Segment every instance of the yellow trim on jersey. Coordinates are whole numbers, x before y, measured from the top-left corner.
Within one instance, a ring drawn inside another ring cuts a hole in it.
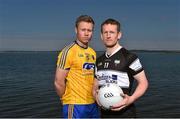
[[[68,119],[72,119],[73,118],[74,106],[75,105],[71,104],[69,105],[68,106]]]
[[[66,78],[66,88],[65,93],[62,98],[63,105],[64,104],[89,104],[94,103],[94,99],[92,95],[92,89],[94,78],[94,71],[95,67],[96,55],[95,51],[91,48],[89,46],[86,50],[75,43],[73,43],[64,48],[59,54],[57,63],[57,67],[62,69],[69,70],[68,74]]]

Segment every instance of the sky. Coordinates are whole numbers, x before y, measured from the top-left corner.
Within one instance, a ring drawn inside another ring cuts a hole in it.
[[[84,14],[92,16],[95,22],[95,27],[92,40],[91,39],[90,46],[92,47],[97,51],[101,51],[105,49],[102,41],[100,38],[100,26],[102,22],[108,18],[112,18],[118,20],[121,24],[122,37],[119,42],[124,47],[131,50],[180,50],[180,0],[88,0],[20,0],[0,0],[0,51],[56,51],[60,50],[68,44],[76,39],[75,28],[75,21],[77,17]]]

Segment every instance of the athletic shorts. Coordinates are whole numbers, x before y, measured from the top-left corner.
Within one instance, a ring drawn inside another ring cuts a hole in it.
[[[100,118],[100,114],[99,109],[96,103],[92,103],[94,104],[88,104],[84,105],[80,104],[82,105],[76,104],[69,104],[63,105],[63,118]]]

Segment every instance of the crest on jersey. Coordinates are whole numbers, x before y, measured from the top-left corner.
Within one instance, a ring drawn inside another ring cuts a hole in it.
[[[117,64],[115,65],[120,64],[120,60],[114,60],[114,63]]]
[[[92,54],[92,59],[95,60],[94,54],[93,56]]]
[[[90,59],[90,54],[86,53],[85,52],[86,60],[89,61]]]

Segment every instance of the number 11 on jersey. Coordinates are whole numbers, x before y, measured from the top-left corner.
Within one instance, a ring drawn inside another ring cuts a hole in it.
[[[104,64],[104,68],[108,68],[109,64],[109,62],[107,62]]]

